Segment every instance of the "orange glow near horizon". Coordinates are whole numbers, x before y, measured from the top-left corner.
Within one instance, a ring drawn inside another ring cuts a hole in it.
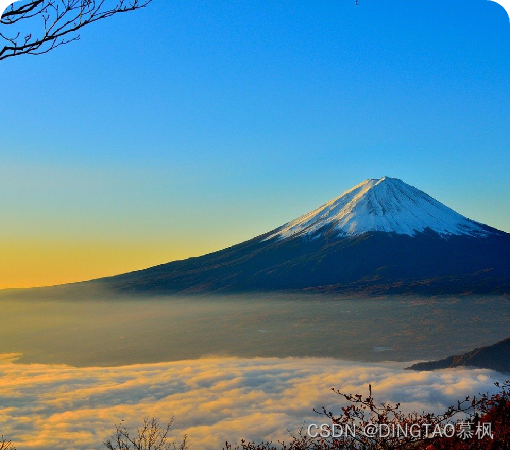
[[[220,249],[213,245],[192,245],[190,241],[179,244],[155,242],[139,242],[130,244],[125,242],[108,242],[38,241],[28,242],[27,240],[19,241],[12,240],[2,243],[2,257],[0,261],[0,289],[15,288],[25,288],[54,285],[81,281],[119,274],[193,256],[197,256]]]

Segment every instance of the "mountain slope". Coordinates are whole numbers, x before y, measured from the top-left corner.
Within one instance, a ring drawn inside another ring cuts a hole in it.
[[[427,371],[439,369],[468,366],[473,367],[491,369],[501,372],[510,373],[510,337],[504,340],[490,346],[482,347],[460,355],[451,356],[441,360],[435,361],[417,363],[409,367],[410,370],[422,370]]]
[[[378,180],[367,180],[316,210],[263,235],[226,249],[200,257],[170,263],[98,281],[118,290],[163,293],[190,293],[312,289],[324,292],[401,293],[510,293],[510,235],[464,217],[415,188],[393,178],[384,177]]]

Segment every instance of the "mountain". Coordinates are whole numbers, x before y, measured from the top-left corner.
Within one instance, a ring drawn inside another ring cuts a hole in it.
[[[465,366],[490,369],[506,373],[510,373],[510,337],[493,345],[479,348],[464,354],[452,356],[446,358],[438,361],[423,362],[415,364],[406,369],[417,370],[428,371],[432,370]]]
[[[317,236],[331,228],[338,236],[357,236],[370,232],[382,232],[413,236],[429,230],[443,236],[453,235],[486,236],[494,231],[457,213],[421,191],[398,179],[383,177],[384,178],[366,180],[317,209],[286,224],[270,235],[267,240],[274,238],[286,239],[298,235]]]
[[[510,234],[466,218],[419,190],[396,178],[385,177],[364,181],[321,207],[260,236],[223,250],[199,257],[169,263],[97,281],[117,290],[130,292],[175,293],[246,292],[253,291],[296,290],[373,294],[400,293],[444,294],[475,293],[510,293]]]

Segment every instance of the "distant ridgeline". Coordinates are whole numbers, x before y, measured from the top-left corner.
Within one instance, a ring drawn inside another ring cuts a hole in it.
[[[246,292],[279,290],[358,294],[510,294],[510,234],[466,218],[419,190],[395,178],[384,177],[364,181],[326,204],[265,234],[223,250],[199,257],[169,263],[134,272],[94,281],[119,291],[170,294]]]
[[[415,364],[407,368],[413,370],[424,370],[428,371],[432,370],[457,367],[473,367],[490,369],[506,373],[510,373],[510,337],[493,345],[479,348],[464,354],[452,356],[437,361],[423,362]]]

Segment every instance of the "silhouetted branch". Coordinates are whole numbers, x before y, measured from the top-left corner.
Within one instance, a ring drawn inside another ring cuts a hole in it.
[[[3,436],[0,436],[0,450],[16,450],[15,446],[13,445],[11,441],[5,440]]]
[[[105,447],[109,450],[188,450],[187,436],[184,436],[183,441],[178,444],[174,442],[168,442],[168,434],[173,423],[173,419],[165,426],[161,426],[158,422],[156,418],[145,418],[141,427],[137,428],[136,433],[132,435],[125,425],[116,425],[116,430],[112,438],[104,442]]]
[[[24,54],[38,55],[46,53],[58,47],[80,39],[79,30],[89,24],[109,17],[118,13],[128,12],[146,7],[153,0],[34,0],[17,2],[10,5],[1,16],[0,23],[0,38],[4,40],[4,46],[0,51],[0,60]]]

